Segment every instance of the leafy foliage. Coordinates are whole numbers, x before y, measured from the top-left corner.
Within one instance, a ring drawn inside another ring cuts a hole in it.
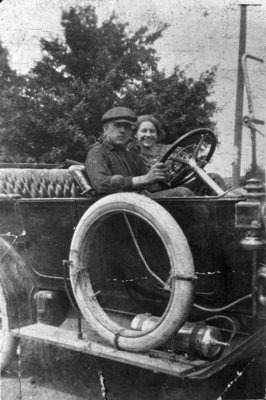
[[[216,67],[211,70],[201,74],[200,78],[196,81],[191,78],[186,78],[184,71],[180,71],[177,66],[170,76],[166,77],[164,72],[157,72],[150,80],[143,80],[142,86],[132,91],[128,91],[124,99],[128,106],[132,107],[139,115],[144,114],[153,114],[158,117],[168,135],[166,140],[170,143],[187,132],[193,129],[203,127],[215,128],[215,123],[210,119],[217,110],[216,103],[208,101],[215,79]]]
[[[13,152],[14,157],[20,149],[17,145],[22,143],[24,140],[20,134],[19,125],[21,117],[24,113],[24,105],[21,96],[21,89],[24,81],[23,77],[18,77],[14,71],[13,72],[9,66],[8,53],[3,47],[0,41],[0,90],[1,94],[0,101],[0,159],[5,159],[8,149],[13,148],[17,150]]]
[[[153,113],[160,118],[168,135],[168,142],[173,140],[190,129],[201,126],[214,127],[211,117],[216,111],[216,104],[207,100],[215,78],[215,69],[205,72],[198,81],[186,77],[184,72],[176,68],[170,76],[158,70],[158,58],[153,47],[155,41],[161,37],[167,25],[152,33],[143,27],[131,34],[127,25],[118,21],[114,14],[99,26],[94,8],[89,6],[69,9],[63,12],[61,23],[64,29],[65,42],[61,42],[58,38],[50,40],[41,39],[42,58],[27,76],[18,78],[8,67],[7,52],[0,47],[0,85],[6,85],[5,108],[9,117],[1,120],[0,143],[13,159],[17,153],[22,161],[31,160],[50,162],[61,161],[67,158],[83,161],[88,147],[101,137],[101,116],[108,108],[118,105],[130,106],[139,114]]]

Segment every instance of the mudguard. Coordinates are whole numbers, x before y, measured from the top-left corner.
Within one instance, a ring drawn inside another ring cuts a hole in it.
[[[18,328],[33,323],[34,320],[33,309],[31,302],[35,287],[32,278],[27,270],[24,262],[20,256],[12,246],[7,241],[0,237],[0,284],[2,288],[3,298],[6,303],[6,307],[8,322],[8,329]]]

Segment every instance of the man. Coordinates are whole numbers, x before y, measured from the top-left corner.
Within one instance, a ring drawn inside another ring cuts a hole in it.
[[[136,154],[127,150],[126,146],[131,139],[136,125],[137,117],[135,113],[126,107],[116,107],[107,111],[102,118],[104,133],[104,142],[101,144],[96,144],[88,153],[85,164],[86,171],[92,186],[98,195],[104,195],[121,191],[137,191],[142,192],[143,190],[152,197],[179,196],[190,196],[194,194],[188,189],[183,187],[160,191],[160,193],[148,193],[161,190],[160,186],[156,184],[165,179],[167,171],[167,166],[163,163],[156,163],[147,171],[145,164],[140,157]]]

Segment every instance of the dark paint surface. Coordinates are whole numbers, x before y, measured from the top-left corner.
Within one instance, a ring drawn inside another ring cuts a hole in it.
[[[159,200],[162,206],[167,209],[181,227],[187,239],[192,252],[197,275],[196,292],[203,303],[212,305],[226,303],[245,295],[251,291],[251,264],[250,255],[241,248],[240,243],[241,233],[235,229],[234,224],[236,200],[208,198],[197,198],[193,199],[179,199]],[[63,274],[62,261],[68,258],[71,239],[76,225],[83,214],[92,203],[85,199],[22,199],[15,201],[1,201],[0,213],[1,223],[0,233],[4,235],[8,233],[19,236],[14,242],[13,236],[6,237],[15,247],[24,260],[33,277],[37,279],[39,288],[62,288],[62,278]],[[127,257],[128,249],[121,247],[115,250],[110,237],[112,233],[112,226],[109,226],[109,234],[107,238],[100,238],[106,246],[107,256],[115,251],[119,253],[115,260]],[[156,260],[161,256],[157,246],[152,247],[151,241],[147,246],[149,254],[151,248]],[[120,233],[119,220],[114,227],[115,237]],[[104,258],[105,254],[103,246],[98,253]],[[20,235],[24,232],[24,237]]]

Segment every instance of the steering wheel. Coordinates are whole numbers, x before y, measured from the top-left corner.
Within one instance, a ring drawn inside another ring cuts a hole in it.
[[[187,133],[175,141],[159,161],[167,164],[169,171],[167,180],[161,184],[169,188],[181,185],[189,181],[197,176],[196,168],[204,168],[210,160],[215,150],[218,141],[214,132],[206,128],[198,128]]]

